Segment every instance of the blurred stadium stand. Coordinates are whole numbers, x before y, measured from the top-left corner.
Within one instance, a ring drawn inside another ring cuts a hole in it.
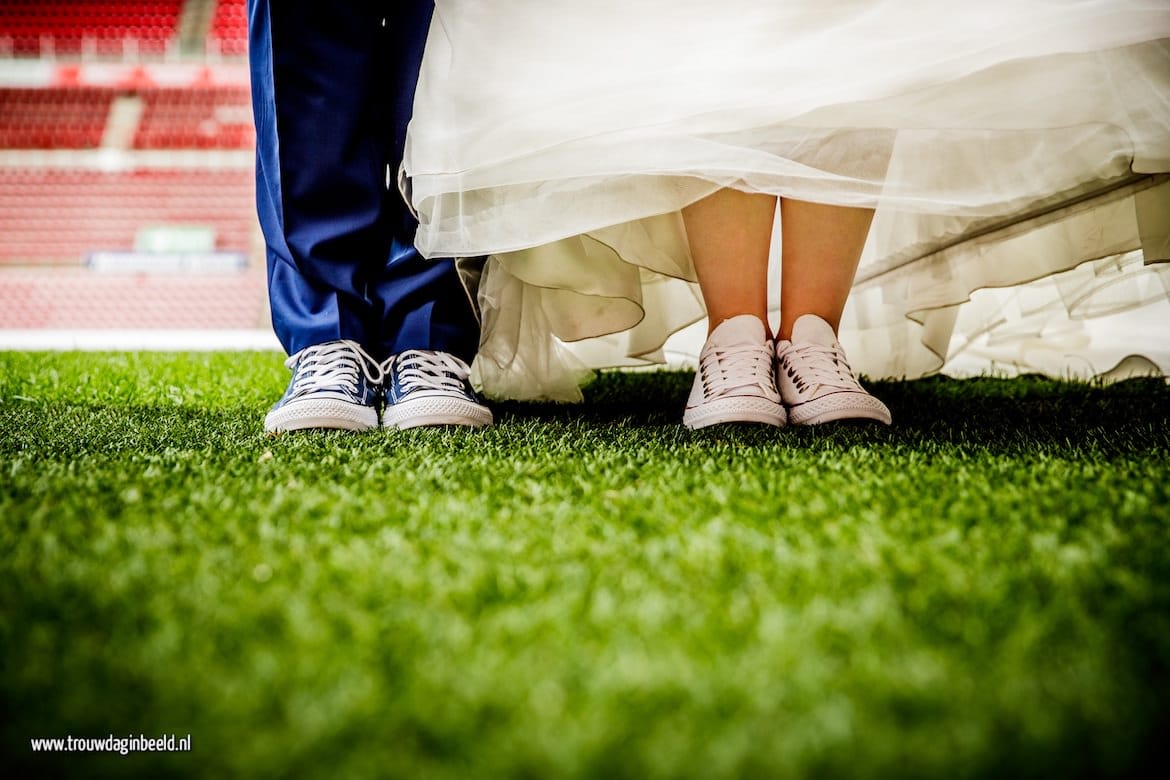
[[[79,54],[121,55],[130,50],[151,54],[165,51],[177,37],[182,0],[7,0],[0,5],[0,29],[9,42],[7,47],[11,53],[20,56],[45,56]]]
[[[263,335],[239,345],[274,343],[268,328],[264,281],[263,246],[255,216],[253,173],[254,137],[248,81],[244,0],[0,0],[0,349],[5,346],[4,334],[92,329],[250,331]]]

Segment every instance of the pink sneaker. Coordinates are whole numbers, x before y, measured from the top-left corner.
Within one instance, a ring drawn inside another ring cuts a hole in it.
[[[794,323],[791,341],[779,341],[776,346],[778,360],[777,379],[783,402],[788,408],[789,422],[794,425],[810,425],[839,420],[873,420],[889,425],[893,421],[886,405],[871,395],[858,383],[831,326],[821,318],[812,314],[805,314]]]
[[[753,315],[738,315],[719,324],[709,336],[702,350],[699,365],[683,418],[685,427],[696,429],[724,423],[758,423],[777,426],[785,425],[786,415],[775,382],[772,346],[762,322]]]

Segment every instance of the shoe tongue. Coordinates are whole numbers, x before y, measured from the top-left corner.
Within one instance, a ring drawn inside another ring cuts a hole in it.
[[[795,344],[811,343],[826,347],[831,347],[837,343],[837,338],[831,326],[819,316],[812,314],[806,314],[798,318],[793,326],[791,341]]]
[[[720,347],[728,347],[746,345],[758,346],[765,344],[767,337],[763,322],[758,318],[752,315],[738,315],[724,321],[716,327],[709,337],[708,343]]]

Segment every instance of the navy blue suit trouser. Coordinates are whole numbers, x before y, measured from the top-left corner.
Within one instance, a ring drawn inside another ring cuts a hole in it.
[[[433,3],[401,0],[248,0],[253,105],[257,132],[257,207],[266,245],[270,304],[275,332],[288,353],[335,339],[353,339],[379,358],[411,348],[443,350],[471,361],[478,343],[478,327],[452,260],[424,260],[413,247],[416,223],[397,191],[396,179]]]

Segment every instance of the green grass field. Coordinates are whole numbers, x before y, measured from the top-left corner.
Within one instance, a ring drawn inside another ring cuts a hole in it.
[[[896,426],[688,432],[678,424],[690,374],[605,374],[579,408],[502,404],[493,430],[263,436],[261,415],[283,389],[287,373],[275,354],[115,355],[0,353],[0,651],[4,765],[26,774],[241,777],[946,777],[1139,775],[1163,759],[1170,720],[1170,386],[1156,379],[1103,387],[1032,379],[874,383],[895,414]],[[34,756],[31,737],[192,734],[189,754]]]

